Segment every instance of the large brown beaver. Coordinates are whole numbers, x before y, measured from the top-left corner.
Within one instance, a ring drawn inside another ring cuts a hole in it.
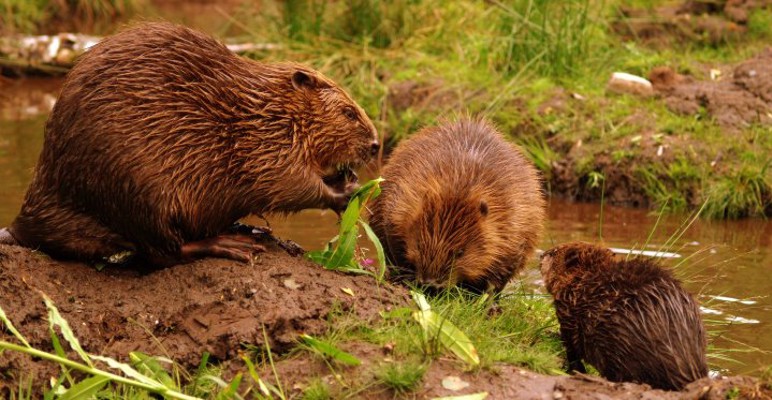
[[[461,286],[477,291],[493,290],[499,292],[522,267],[535,248],[543,227],[545,203],[537,171],[516,146],[507,142],[497,130],[486,121],[463,118],[455,122],[447,122],[435,127],[427,128],[401,143],[395,150],[383,171],[382,194],[372,203],[370,220],[374,230],[385,246],[392,262],[406,270],[408,276],[413,274],[419,283],[436,287]]]
[[[291,212],[307,208],[343,209],[355,185],[347,181],[350,169],[367,161],[379,147],[376,129],[363,110],[334,82],[308,67],[292,63],[261,63],[237,56],[215,39],[196,31],[168,23],[149,23],[135,26],[103,41],[85,53],[68,75],[59,98],[46,124],[44,146],[20,213],[8,230],[18,243],[41,250],[57,258],[95,260],[130,249],[163,265],[209,255],[245,260],[261,248],[250,236],[226,233],[231,223],[251,213]]]
[[[584,243],[568,243],[543,253],[541,268],[547,290],[554,296],[554,303],[560,325],[561,338],[565,346],[570,370],[585,372],[581,359],[591,364],[607,379],[618,382],[629,381],[648,384],[656,388],[679,391],[688,383],[707,376],[705,331],[697,303],[681,286],[671,273],[648,259],[616,260],[611,250]]]

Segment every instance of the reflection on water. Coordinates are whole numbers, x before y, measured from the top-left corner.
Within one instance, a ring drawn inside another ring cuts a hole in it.
[[[772,300],[769,295],[772,284],[772,222],[763,220],[723,221],[695,221],[681,236],[675,236],[689,220],[687,215],[667,215],[660,219],[649,211],[607,206],[603,209],[601,226],[601,212],[599,204],[581,204],[552,200],[549,206],[548,228],[541,249],[572,240],[598,241],[601,237],[607,246],[624,249],[665,250],[679,254],[681,258],[662,260],[667,265],[673,267],[692,293],[697,293],[706,319],[714,336],[711,341],[713,347],[730,351],[724,355],[743,363],[712,359],[713,365],[735,373],[755,373],[760,367],[772,365],[772,337],[769,333],[772,316]],[[0,227],[8,225],[17,213],[41,147],[45,113],[50,105],[50,95],[55,94],[59,83],[34,82],[14,83],[0,89],[0,190]],[[336,232],[336,215],[328,211],[309,210],[287,217],[270,217],[268,222],[278,236],[293,239],[307,249],[320,249]],[[522,279],[536,283],[539,278],[534,259]],[[248,222],[261,225],[266,222],[253,217]]]

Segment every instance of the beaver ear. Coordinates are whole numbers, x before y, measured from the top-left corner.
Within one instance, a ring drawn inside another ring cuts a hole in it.
[[[479,207],[481,215],[483,216],[487,216],[489,211],[488,205],[486,201],[484,201],[484,200],[480,202],[480,207]]]
[[[317,87],[318,83],[316,78],[312,75],[300,70],[296,70],[293,74],[291,79],[293,87],[296,89],[313,89]]]

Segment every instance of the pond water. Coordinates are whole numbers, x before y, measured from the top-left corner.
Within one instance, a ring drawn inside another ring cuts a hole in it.
[[[772,365],[772,299],[769,295],[772,288],[772,222],[764,220],[716,221],[697,220],[668,248],[683,257],[664,261],[674,267],[692,293],[697,293],[712,335],[711,345],[729,360],[712,358],[713,367],[735,374],[758,374],[760,368]],[[0,227],[8,225],[17,213],[42,145],[43,126],[61,81],[47,80],[0,81]],[[541,249],[570,240],[597,241],[601,235],[607,246],[626,249],[661,250],[689,219],[688,215],[664,215],[657,225],[658,215],[646,210],[606,206],[601,210],[600,204],[584,204],[553,200],[549,204],[548,228]],[[328,211],[308,210],[289,217],[269,218],[269,222],[278,236],[295,240],[307,249],[318,249],[336,234],[336,215]],[[522,278],[538,290],[539,276],[534,259]],[[656,225],[656,229],[647,243],[648,237]]]

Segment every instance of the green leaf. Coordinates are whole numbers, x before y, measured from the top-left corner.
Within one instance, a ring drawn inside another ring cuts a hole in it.
[[[338,243],[333,253],[329,258],[328,263],[325,267],[332,269],[338,269],[344,266],[349,266],[353,259],[356,248],[356,243],[358,232],[358,228],[354,226],[348,231],[341,234],[341,238]]]
[[[166,387],[170,389],[179,390],[178,386],[166,370],[161,365],[158,358],[150,356],[140,352],[130,352],[129,355],[132,365],[137,371],[152,379],[156,380],[161,383]]]
[[[405,307],[399,307],[389,311],[380,311],[379,314],[382,318],[387,320],[390,319],[402,319],[409,318],[412,314],[413,310],[409,308]]]
[[[348,205],[341,218],[340,227],[340,235],[343,236],[348,232],[355,226],[359,216],[360,212],[360,204],[361,200],[358,198],[354,198],[349,201]]]
[[[366,200],[374,198],[380,195],[381,191],[380,184],[386,179],[379,177],[374,179],[367,182],[360,187],[352,194],[351,198],[357,198],[362,200]]]
[[[82,381],[68,389],[65,393],[58,397],[59,400],[68,400],[75,399],[80,400],[93,398],[110,380],[109,378],[101,376],[93,376]]]
[[[412,295],[414,301],[418,307],[420,311],[430,311],[431,307],[426,299],[424,295],[416,291],[411,291],[411,297]]]
[[[206,369],[210,355],[210,353],[206,352],[202,353],[202,357],[198,366],[196,375],[202,375]]]
[[[59,326],[62,335],[69,344],[72,349],[78,354],[85,363],[93,368],[93,364],[88,355],[82,348],[77,338],[66,320],[62,317],[50,298],[45,294],[41,292],[43,298],[48,311],[49,323],[52,330],[53,330],[54,326]]]
[[[0,306],[0,319],[5,325],[8,330],[26,347],[31,348],[30,344],[26,340],[14,326],[5,314],[4,310]]]
[[[308,259],[323,266],[328,269],[356,273],[371,274],[363,269],[356,259],[356,249],[359,232],[358,223],[365,225],[359,217],[364,207],[369,200],[380,194],[379,184],[384,179],[378,178],[368,182],[361,187],[352,195],[347,207],[340,219],[339,234],[328,243],[323,250],[307,252]],[[376,238],[369,226],[365,226],[365,230],[371,241]],[[380,273],[380,280],[385,273],[385,259],[379,257],[384,261]],[[378,241],[376,247],[381,247]],[[379,253],[384,253],[381,248]]]
[[[379,281],[382,281],[385,275],[386,270],[386,266],[385,255],[383,247],[380,241],[377,236],[369,225],[360,219],[359,223],[363,227],[368,238],[375,247],[378,261],[379,268],[379,272],[377,277]]]
[[[109,357],[91,354],[92,359],[101,361],[105,363],[110,367],[121,371],[124,375],[137,381],[152,387],[155,390],[165,391],[167,388],[161,383],[142,374],[127,364],[119,362]]]
[[[240,397],[238,394],[238,388],[241,382],[242,378],[242,373],[238,373],[228,385],[222,391],[218,393],[217,398],[219,400],[226,400],[231,399],[236,397]]]
[[[281,398],[284,398],[283,394],[277,388],[272,385],[265,382],[260,378],[257,372],[253,362],[247,357],[242,357],[242,359],[246,364],[248,368],[249,373],[252,379],[258,384],[258,388],[263,395],[272,398],[272,392]]]
[[[470,339],[461,330],[456,327],[449,321],[432,311],[428,303],[423,295],[416,292],[412,292],[413,297],[419,307],[419,311],[413,312],[413,317],[422,326],[428,338],[438,337],[442,345],[468,364],[472,366],[476,366],[480,364],[479,356],[476,349]]]
[[[341,350],[329,343],[317,339],[303,333],[300,338],[310,347],[320,353],[340,363],[351,366],[356,366],[361,364],[360,360],[351,354]]]

